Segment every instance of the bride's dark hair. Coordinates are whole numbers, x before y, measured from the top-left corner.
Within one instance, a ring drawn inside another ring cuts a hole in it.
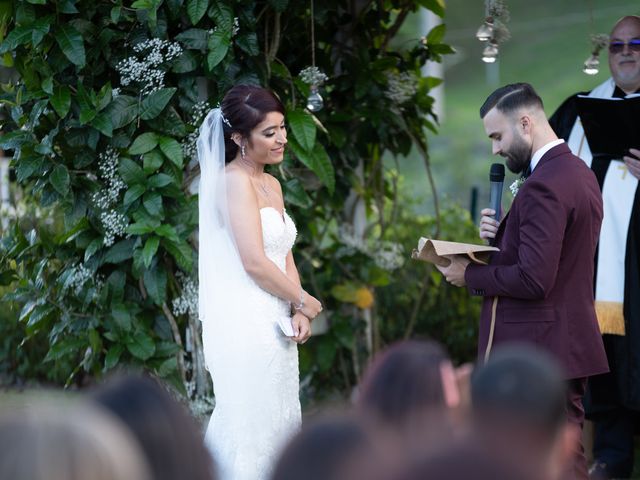
[[[225,163],[228,163],[236,157],[239,148],[231,138],[231,134],[236,132],[249,141],[250,133],[270,112],[278,112],[284,115],[285,110],[283,105],[273,92],[262,87],[251,85],[238,85],[231,88],[226,94],[221,103],[221,108],[224,118],[223,125],[225,145]]]

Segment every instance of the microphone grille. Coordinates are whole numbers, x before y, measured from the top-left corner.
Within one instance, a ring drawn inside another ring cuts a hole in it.
[[[494,163],[491,165],[490,172],[490,181],[499,182],[503,181],[505,176],[505,169],[503,164],[498,163]]]

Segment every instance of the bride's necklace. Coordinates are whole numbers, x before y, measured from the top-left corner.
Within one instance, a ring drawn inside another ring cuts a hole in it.
[[[254,182],[258,187],[258,191],[267,198],[270,198],[271,194],[271,190],[266,184],[266,179],[262,182],[256,179]]]
[[[259,186],[265,197],[269,198],[270,196],[270,189],[268,189],[264,183],[259,183]]]

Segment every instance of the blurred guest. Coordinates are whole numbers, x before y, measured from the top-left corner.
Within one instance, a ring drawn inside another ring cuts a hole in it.
[[[466,442],[461,442],[432,456],[426,458],[416,464],[409,467],[407,472],[390,476],[390,480],[541,480],[523,465],[518,465],[506,456],[488,455],[485,449],[478,445]]]
[[[440,447],[455,436],[460,426],[455,413],[461,401],[453,366],[443,347],[434,341],[418,341],[414,340],[396,343],[378,355],[366,371],[358,393],[356,409],[376,423],[376,441],[381,442],[390,464],[407,462],[413,458],[422,456],[436,446]]]
[[[73,406],[34,405],[18,409],[8,409],[0,414],[0,478],[11,480],[151,480],[144,457],[137,443],[126,429],[117,419],[98,409],[74,402]]]
[[[635,144],[616,146],[629,152],[621,158],[593,154],[578,115],[577,94],[568,98],[551,117],[550,122],[558,136],[566,140],[573,153],[581,158],[593,170],[603,194],[604,215],[595,262],[595,289],[596,311],[611,372],[590,378],[585,403],[586,415],[595,422],[594,454],[595,460],[591,473],[594,478],[627,477],[632,473],[634,461],[634,430],[639,418],[640,406],[640,357],[637,353],[640,345],[640,195],[638,184],[640,177],[640,137]],[[630,99],[640,94],[640,16],[625,16],[615,24],[609,39],[609,65],[611,77],[591,91],[580,94],[595,98]]]
[[[341,415],[319,419],[305,426],[292,440],[285,449],[276,464],[272,475],[271,480],[355,480],[359,478],[371,478],[370,474],[375,470],[376,457],[371,454],[373,448],[365,428],[357,418]]]
[[[512,459],[532,470],[538,469],[537,479],[556,480],[571,478],[572,457],[581,431],[578,426],[567,421],[566,402],[566,385],[560,372],[560,368],[548,354],[531,346],[514,344],[498,347],[485,365],[477,370],[472,377],[471,390],[474,430],[473,436],[479,445],[483,445]]]
[[[434,341],[413,341],[398,342],[377,356],[365,373],[363,380],[359,388],[357,403],[360,408],[370,412],[382,421],[399,425],[412,420],[415,414],[432,407],[441,408],[458,407],[460,399],[453,366],[443,347]]]
[[[151,468],[154,480],[176,480],[180,479],[199,480],[211,480],[214,476],[214,470],[210,455],[204,444],[203,437],[194,420],[184,408],[156,381],[147,376],[126,376],[107,383],[92,395],[93,400],[119,418],[131,431],[141,446]]]

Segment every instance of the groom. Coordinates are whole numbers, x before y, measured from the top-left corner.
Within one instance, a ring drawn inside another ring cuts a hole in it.
[[[438,267],[449,282],[457,286],[467,286],[471,294],[484,297],[479,331],[479,357],[487,359],[493,346],[512,341],[527,342],[552,353],[563,368],[567,384],[567,416],[569,421],[581,428],[584,418],[582,402],[587,377],[608,371],[608,366],[594,310],[593,283],[593,260],[603,215],[602,200],[597,181],[591,170],[555,135],[546,118],[541,99],[529,84],[519,83],[500,87],[490,95],[479,110],[485,130],[492,142],[493,153],[504,157],[508,168],[515,173],[525,172],[527,179],[519,189],[510,210],[501,223],[491,217],[496,213],[488,209],[482,211],[480,236],[485,239],[495,238],[495,245],[501,250],[493,255],[489,265],[470,264],[468,259],[456,255],[448,267]],[[573,471],[573,479],[588,479],[586,462],[581,444],[577,450]]]

